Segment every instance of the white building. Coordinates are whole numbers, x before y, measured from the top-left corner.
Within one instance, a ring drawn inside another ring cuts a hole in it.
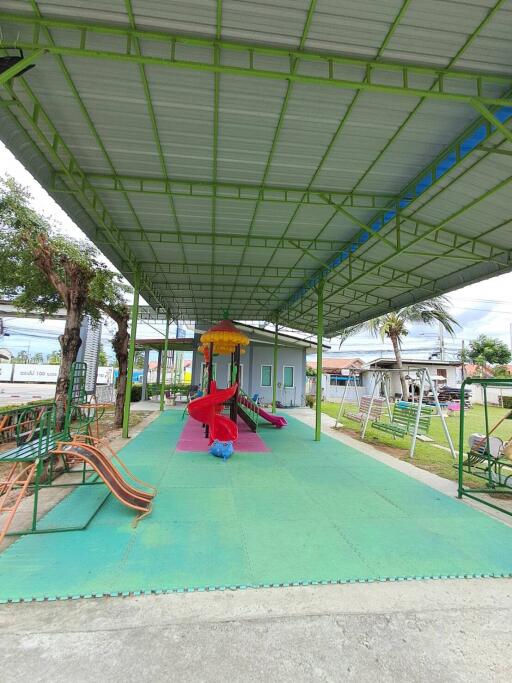
[[[274,331],[236,322],[237,328],[249,337],[250,343],[241,358],[241,389],[251,397],[257,394],[262,404],[269,404],[272,400],[273,365],[274,349]],[[306,355],[316,353],[316,345],[309,340],[285,333],[278,333],[277,394],[276,399],[285,407],[305,405]],[[215,378],[220,389],[229,385],[229,374],[230,356],[215,356],[213,364]],[[194,349],[192,364],[192,385],[200,385],[204,360],[203,355]],[[195,346],[198,346],[200,336],[208,329],[209,325],[197,323],[195,331]],[[330,348],[324,345],[325,350]]]
[[[414,359],[403,359],[402,363],[405,376],[410,379],[409,384],[412,392],[412,383],[417,379],[416,370],[423,368],[428,368],[430,375],[435,380],[438,387],[445,386],[458,386],[461,381],[461,365],[459,361],[449,361]],[[375,370],[397,370],[396,360],[392,358],[378,358],[357,368],[354,373],[356,378],[359,396],[372,394],[375,378]],[[324,364],[324,372],[322,380],[323,395],[325,400],[339,402],[346,390],[345,401],[355,401],[355,390],[353,381],[348,381],[349,373],[348,369],[342,369],[343,381],[326,372]],[[392,372],[388,374],[390,379],[389,394],[391,400],[402,396],[402,389],[398,372]],[[350,359],[352,365],[356,359]]]

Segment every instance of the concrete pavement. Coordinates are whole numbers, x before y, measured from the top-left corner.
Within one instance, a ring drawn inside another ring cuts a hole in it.
[[[264,589],[5,605],[0,607],[0,672],[9,673],[9,680],[67,681],[179,681],[343,681],[438,682],[451,681],[510,681],[509,651],[512,644],[512,579],[470,580],[422,581]]]

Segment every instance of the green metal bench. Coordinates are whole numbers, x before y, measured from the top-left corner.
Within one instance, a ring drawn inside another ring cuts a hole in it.
[[[403,437],[407,434],[413,434],[415,429],[418,410],[418,404],[406,404],[395,403],[391,422],[373,421],[371,426],[380,431],[391,434],[395,437]],[[428,406],[422,406],[418,423],[418,434],[427,435],[429,430],[431,419],[434,409]]]
[[[73,363],[68,391],[64,429],[58,432],[56,428],[56,407],[53,402],[38,406],[37,414],[29,407],[21,409],[16,423],[10,423],[4,433],[14,445],[10,449],[0,452],[0,464],[7,464],[11,465],[4,480],[0,482],[0,516],[3,512],[7,516],[0,521],[0,541],[7,535],[15,535],[63,530],[76,530],[85,528],[98,509],[98,504],[86,519],[77,524],[63,528],[40,528],[38,524],[38,502],[40,489],[50,487],[69,487],[102,484],[101,480],[84,462],[80,469],[70,469],[68,461],[64,459],[64,471],[78,475],[78,480],[55,483],[57,458],[52,453],[59,442],[71,440],[71,432],[81,434],[88,433],[90,425],[97,420],[95,406],[87,404],[85,392],[86,363]],[[29,489],[32,493],[32,509],[31,522],[27,528],[8,533],[9,526],[23,498],[28,494]],[[16,495],[16,501],[12,504],[5,501]],[[108,493],[107,489],[100,505]]]

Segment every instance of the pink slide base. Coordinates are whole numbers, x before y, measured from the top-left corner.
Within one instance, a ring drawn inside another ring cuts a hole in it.
[[[208,447],[208,440],[204,435],[204,430],[201,424],[194,419],[188,418],[176,447],[176,451],[181,452],[200,452],[207,451]],[[270,450],[257,433],[253,433],[245,423],[240,419],[238,419],[238,437],[234,444],[235,452],[270,452]]]

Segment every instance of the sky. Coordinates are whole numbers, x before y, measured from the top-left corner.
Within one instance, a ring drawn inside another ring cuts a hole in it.
[[[464,342],[467,347],[470,340],[483,333],[498,338],[511,346],[512,302],[508,295],[512,290],[512,272],[486,281],[465,287],[449,295],[450,312],[458,321],[460,325],[454,337],[445,334],[444,341],[448,359],[453,358]],[[11,335],[0,340],[0,348],[7,348],[15,355],[21,350],[26,350],[33,354],[41,351],[45,356],[53,350],[59,348],[58,337],[62,330],[62,322],[19,318],[4,318],[4,324]],[[0,142],[0,175],[9,174],[31,191],[33,207],[51,219],[59,230],[76,238],[86,238],[82,232],[4,145]],[[337,339],[331,340],[331,351],[346,357],[359,357],[370,360],[379,356],[392,354],[390,343],[363,333],[350,338],[340,347]],[[417,325],[412,327],[403,344],[403,357],[426,358],[439,345],[438,328]],[[160,336],[154,328],[139,323],[137,334],[139,338]],[[102,336],[105,349],[110,354],[110,338],[114,327],[108,322]],[[155,324],[163,333],[163,324]]]

